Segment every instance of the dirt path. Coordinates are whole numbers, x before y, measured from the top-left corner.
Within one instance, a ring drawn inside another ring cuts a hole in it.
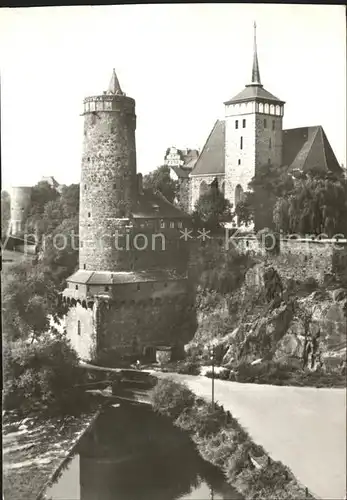
[[[321,499],[341,500],[346,498],[346,389],[320,389],[304,387],[288,387],[252,384],[243,384],[219,380],[215,380],[215,399],[233,414],[248,432],[255,442],[263,446],[273,459],[281,461],[290,468],[299,481],[309,488],[312,493]],[[211,379],[201,376],[197,377],[186,375],[156,373],[162,377],[171,376],[178,381],[186,382],[196,394],[207,398],[211,398]]]

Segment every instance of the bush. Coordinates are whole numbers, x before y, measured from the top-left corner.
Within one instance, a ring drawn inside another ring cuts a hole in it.
[[[216,405],[213,407],[211,403],[204,402],[204,404],[197,406],[185,411],[177,420],[175,423],[186,430],[193,433],[200,437],[204,437],[218,433],[226,421],[226,414],[223,409]]]
[[[181,374],[198,375],[200,374],[200,366],[198,362],[189,360],[178,365],[177,372],[177,373]]]
[[[195,397],[192,391],[184,384],[175,382],[172,378],[166,378],[158,381],[158,384],[154,387],[150,393],[150,398],[154,411],[169,417],[175,419],[185,410],[193,407],[195,401]]]
[[[6,409],[19,408],[25,413],[35,408],[48,409],[53,412],[68,413],[78,411],[78,405],[83,403],[85,393],[73,387],[86,381],[86,372],[78,368],[78,356],[64,336],[60,335],[50,335],[31,344],[21,340],[6,345],[4,349],[4,405]]]

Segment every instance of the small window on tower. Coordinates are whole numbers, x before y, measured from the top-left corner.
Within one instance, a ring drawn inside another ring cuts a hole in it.
[[[275,128],[275,120],[273,120],[272,123],[272,129],[274,132]]]
[[[81,324],[79,320],[78,319],[77,326],[77,331],[79,337],[81,334]]]
[[[88,212],[88,217],[91,217],[91,212]]]
[[[85,191],[87,189],[87,185],[85,183],[84,187]]]
[[[246,128],[246,119],[243,119],[243,128]]]
[[[83,267],[83,269],[86,269],[86,264],[84,264]]]
[[[241,159],[238,159],[238,165],[241,165]]]
[[[243,147],[243,138],[241,135],[240,140],[240,148],[242,151]]]
[[[78,290],[78,285],[75,285],[75,289]]]
[[[170,222],[170,228],[174,228],[175,226],[174,222]]]
[[[267,121],[268,120],[264,119],[264,128],[267,128]]]
[[[238,129],[238,120],[236,120],[235,123],[235,129]]]
[[[270,150],[272,146],[271,139],[272,138],[269,138],[269,148]]]

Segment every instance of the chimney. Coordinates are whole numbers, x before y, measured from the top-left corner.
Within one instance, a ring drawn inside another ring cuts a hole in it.
[[[138,194],[141,195],[143,194],[143,180],[142,175],[143,174],[139,173],[137,175],[137,180]]]

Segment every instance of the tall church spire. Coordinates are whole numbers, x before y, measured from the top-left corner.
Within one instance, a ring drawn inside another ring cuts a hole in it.
[[[258,60],[257,52],[256,33],[256,22],[254,22],[254,42],[253,57],[252,78],[252,85],[257,85],[262,86],[261,83],[259,67]]]
[[[109,94],[115,94],[124,95],[124,94],[121,89],[116,73],[114,67],[112,75],[107,92]]]

